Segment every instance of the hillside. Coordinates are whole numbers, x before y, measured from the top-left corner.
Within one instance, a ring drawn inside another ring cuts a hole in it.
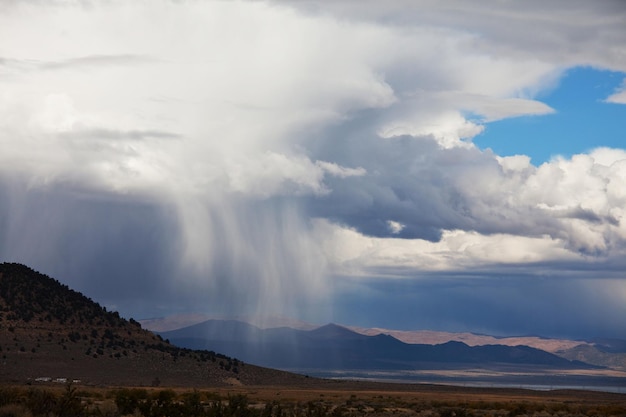
[[[84,384],[96,384],[138,386],[162,385],[173,386],[215,386],[285,382],[302,382],[306,377],[258,367],[209,350],[193,350],[176,347],[149,331],[142,329],[138,321],[122,319],[117,312],[110,312],[90,299],[49,277],[20,264],[1,263],[0,271],[0,382],[32,382],[38,380],[79,380]]]
[[[601,366],[624,371],[626,370],[626,352],[623,347],[619,350],[612,350],[610,346],[607,347],[601,340],[593,344],[585,344],[568,349],[556,352],[559,356],[572,360],[583,361],[590,364]]]
[[[285,328],[261,329],[250,324],[232,320],[210,320],[178,330],[160,333],[175,344],[187,347],[227,351],[247,361],[266,366],[283,369],[350,370],[406,370],[429,369],[459,369],[478,366],[488,368],[513,367],[519,371],[525,368],[558,369],[587,369],[591,367],[581,362],[574,362],[544,351],[526,346],[510,346],[496,345],[472,346],[459,342],[449,342],[437,345],[417,344],[408,344],[388,335],[366,336],[341,326],[330,324],[310,331]]]

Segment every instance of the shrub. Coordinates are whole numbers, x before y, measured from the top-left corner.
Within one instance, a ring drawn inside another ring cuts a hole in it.
[[[27,394],[26,402],[26,406],[30,409],[33,414],[37,416],[43,415],[44,416],[50,415],[55,409],[57,404],[57,400],[54,394],[49,391],[44,390],[40,389],[30,389]]]
[[[21,397],[20,392],[17,388],[9,387],[0,388],[0,406],[12,404],[20,402]]]
[[[32,415],[28,409],[22,405],[18,404],[11,404],[0,407],[0,417],[32,417]]]
[[[148,394],[146,390],[142,389],[122,389],[117,391],[115,395],[115,403],[121,415],[132,414],[139,408],[141,403],[146,401]]]

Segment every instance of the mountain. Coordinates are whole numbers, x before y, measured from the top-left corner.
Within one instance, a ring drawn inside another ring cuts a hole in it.
[[[462,342],[470,346],[490,345],[494,344],[512,346],[523,345],[553,353],[573,348],[582,345],[588,345],[590,342],[575,340],[546,338],[534,336],[498,337],[488,335],[465,332],[456,333],[439,331],[425,330],[397,330],[378,328],[366,328],[353,326],[349,326],[350,329],[358,333],[367,335],[388,334],[406,343],[413,344],[441,344],[450,341],[457,341]]]
[[[521,336],[497,337],[489,335],[465,332],[457,333],[428,330],[398,330],[379,328],[366,328],[354,326],[344,326],[348,329],[363,335],[374,336],[382,334],[391,336],[408,344],[416,344],[439,345],[453,341],[461,342],[470,346],[499,345],[512,346],[526,346],[552,353],[568,360],[582,362],[600,367],[609,368],[619,371],[626,371],[626,340],[616,339],[603,339],[581,340],[547,338],[538,336]],[[210,320],[208,316],[196,315],[177,316],[141,321],[154,332],[161,332],[179,329],[191,324],[197,324],[203,321]],[[283,318],[261,317],[243,317],[230,319],[248,323],[260,328],[287,327],[303,330],[311,330],[318,327],[312,324]]]
[[[205,314],[197,313],[183,313],[162,317],[142,319],[138,320],[143,327],[155,332],[162,332],[174,330],[194,325],[211,319],[226,320],[233,320],[242,321],[251,324],[260,328],[264,328],[287,327],[304,330],[311,330],[317,327],[316,325],[287,317],[267,315],[241,316],[230,317],[226,318],[217,316],[209,316]]]
[[[564,349],[555,353],[567,359],[574,360],[583,361],[590,364],[611,368],[617,370],[626,371],[626,341],[617,339],[596,339],[584,344],[567,349]]]
[[[355,332],[368,335],[388,334],[406,343],[415,344],[440,344],[452,341],[459,341],[471,346],[494,345],[518,346],[523,345],[546,351],[569,360],[584,362],[596,366],[610,368],[620,371],[626,371],[626,340],[614,339],[573,340],[565,339],[556,339],[533,336],[497,337],[486,335],[465,332],[461,333],[454,333],[428,330],[406,331],[375,328],[348,327]]]
[[[330,324],[309,331],[285,328],[262,329],[247,323],[231,320],[210,320],[177,330],[160,333],[162,337],[169,339],[173,344],[190,348],[225,351],[246,361],[260,365],[282,369],[353,370],[391,370],[448,369],[468,367],[540,367],[546,369],[577,369],[590,367],[580,362],[571,361],[541,350],[525,346],[509,346],[499,345],[469,346],[465,343],[453,341],[437,345],[419,344],[407,344],[389,335],[379,334],[372,336],[361,334],[341,326]]]
[[[240,384],[302,383],[306,377],[255,366],[225,355],[206,350],[192,350],[175,346],[149,331],[142,329],[138,321],[122,319],[117,312],[110,312],[90,299],[49,277],[20,264],[2,263],[0,269],[0,383],[57,380],[77,380],[84,384],[126,385],[213,386]]]
[[[605,338],[598,338],[600,339],[595,339],[590,342],[599,350],[603,352],[610,353],[626,353],[626,340]]]

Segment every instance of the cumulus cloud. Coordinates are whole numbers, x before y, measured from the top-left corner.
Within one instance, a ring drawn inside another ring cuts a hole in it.
[[[626,60],[618,45],[626,44],[622,9],[616,3],[519,4],[498,8],[489,3],[439,2],[217,2],[4,3],[0,20],[0,215],[2,259],[26,261],[54,275],[94,277],[81,288],[115,296],[111,288],[131,280],[165,306],[174,289],[194,299],[195,308],[248,310],[313,306],[334,288],[333,276],[404,278],[463,271],[494,274],[512,268],[531,277],[548,265],[554,271],[571,271],[571,265],[610,269],[623,255],[625,245],[626,153],[618,149],[599,148],[571,158],[557,158],[535,167],[525,155],[504,157],[477,148],[471,140],[490,122],[518,116],[545,117],[556,110],[541,102],[541,92],[555,88],[565,69],[583,65],[626,72]],[[618,91],[606,101],[620,102],[622,92]]]
[[[587,155],[576,155],[571,160],[557,159],[537,167],[530,164],[527,157],[502,158],[470,148],[445,149],[437,147],[434,140],[422,139],[428,146],[413,138],[405,138],[403,142],[372,142],[399,149],[376,149],[365,154],[376,155],[377,166],[363,165],[378,174],[354,179],[348,184],[332,186],[335,192],[323,198],[319,205],[320,217],[333,219],[362,236],[418,238],[433,241],[407,244],[407,250],[414,252],[418,269],[420,254],[430,251],[442,254],[440,245],[452,238],[479,239],[473,251],[457,250],[455,257],[465,257],[467,262],[485,264],[496,261],[495,256],[500,262],[544,261],[561,257],[583,260],[584,256],[613,257],[622,256],[625,241],[623,211],[623,183],[626,154],[621,150],[600,148]],[[402,224],[402,228],[389,227],[389,219]],[[440,259],[446,266],[451,258],[449,254]],[[392,240],[394,248],[405,244]],[[518,255],[507,261],[506,253]],[[387,155],[392,161],[381,160],[381,155]],[[547,251],[544,243],[556,249]],[[339,245],[352,246],[347,241]],[[382,167],[391,167],[386,173]]]

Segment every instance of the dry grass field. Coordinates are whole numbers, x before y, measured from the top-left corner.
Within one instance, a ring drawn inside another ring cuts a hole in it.
[[[539,409],[587,409],[596,406],[607,407],[620,412],[614,415],[626,416],[626,394],[619,394],[593,391],[573,390],[538,391],[522,389],[496,388],[477,388],[440,385],[406,384],[383,383],[354,381],[327,381],[320,381],[318,385],[304,388],[284,386],[235,387],[213,390],[218,394],[224,396],[237,394],[246,396],[253,402],[265,403],[275,401],[294,404],[312,402],[360,409],[362,414],[377,414],[382,410],[396,414],[401,411],[410,415],[418,409],[425,408],[439,408],[445,406],[473,409],[501,407],[509,410],[521,405]]]
[[[311,380],[306,386],[276,385],[213,387],[194,389],[175,387],[144,388],[106,387],[54,384],[22,386],[0,386],[0,416],[28,417],[33,416],[106,416],[110,417],[133,416],[160,417],[169,416],[246,417],[399,417],[526,416],[544,417],[597,416],[626,416],[626,394],[571,390],[551,391],[535,391],[519,389],[477,388],[414,384],[394,384],[354,381]]]

